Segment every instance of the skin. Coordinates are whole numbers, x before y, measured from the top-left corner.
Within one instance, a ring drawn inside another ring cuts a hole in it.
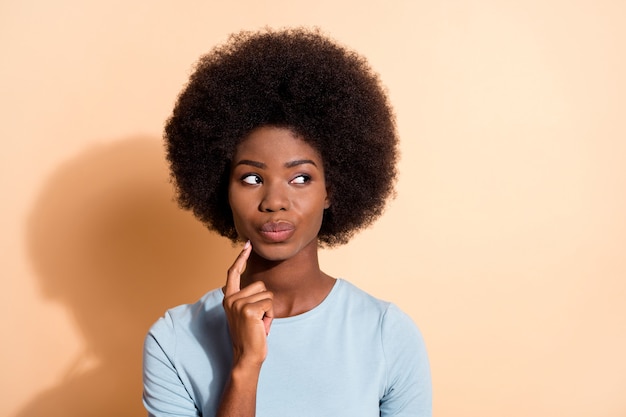
[[[336,280],[320,270],[318,259],[318,235],[325,210],[330,204],[321,157],[317,151],[287,128],[264,126],[256,129],[238,145],[232,160],[229,187],[229,199],[236,229],[241,239],[246,242],[244,248],[228,271],[223,303],[233,343],[233,365],[228,383],[225,388],[218,413],[220,417],[251,417],[255,415],[257,386],[261,367],[267,355],[267,339],[273,318],[294,316],[310,310],[321,303],[333,287]]]

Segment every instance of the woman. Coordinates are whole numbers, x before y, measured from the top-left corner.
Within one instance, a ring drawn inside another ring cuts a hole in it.
[[[236,34],[225,44],[202,57],[178,101],[166,127],[167,154],[181,206],[192,211],[208,228],[245,246],[228,271],[225,286],[207,293],[199,302],[171,309],[152,327],[146,339],[144,355],[144,403],[151,416],[431,416],[431,387],[428,361],[423,341],[412,320],[392,304],[378,300],[347,282],[325,274],[318,265],[318,247],[343,244],[378,217],[392,192],[396,176],[397,142],[393,114],[380,82],[363,58],[314,31],[297,29]]]

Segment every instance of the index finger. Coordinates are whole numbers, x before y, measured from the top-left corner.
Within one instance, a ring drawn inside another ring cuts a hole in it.
[[[246,263],[251,251],[251,244],[249,239],[244,246],[243,250],[240,253],[236,259],[233,264],[228,270],[226,283],[224,292],[226,297],[240,291],[240,278],[241,274],[245,269]]]

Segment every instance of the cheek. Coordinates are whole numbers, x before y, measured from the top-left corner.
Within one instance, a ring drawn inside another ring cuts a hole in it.
[[[228,201],[231,211],[236,229],[239,231],[241,224],[241,220],[244,213],[242,213],[242,208],[246,206],[242,201],[242,197],[240,193],[235,192],[229,187]]]
[[[242,216],[242,213],[236,210],[233,210],[233,206],[231,203],[231,211],[235,230],[239,238],[246,239],[247,237],[246,227],[245,216]]]
[[[325,197],[321,197],[309,202],[308,210],[309,216],[321,225],[325,209],[329,207],[327,201],[328,201]]]

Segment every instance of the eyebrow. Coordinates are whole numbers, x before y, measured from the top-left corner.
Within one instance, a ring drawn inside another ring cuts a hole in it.
[[[311,164],[316,167],[318,167],[317,166],[313,160],[307,159],[301,159],[303,160],[298,160],[287,162],[285,165],[285,167],[290,168],[300,165],[307,164]]]
[[[285,168],[290,168],[301,165],[306,164],[311,164],[317,168],[317,164],[313,160],[307,159],[303,159],[299,160],[290,161],[284,164]],[[244,159],[237,162],[236,166],[243,165],[248,165],[262,169],[268,168],[266,164],[262,162]]]

